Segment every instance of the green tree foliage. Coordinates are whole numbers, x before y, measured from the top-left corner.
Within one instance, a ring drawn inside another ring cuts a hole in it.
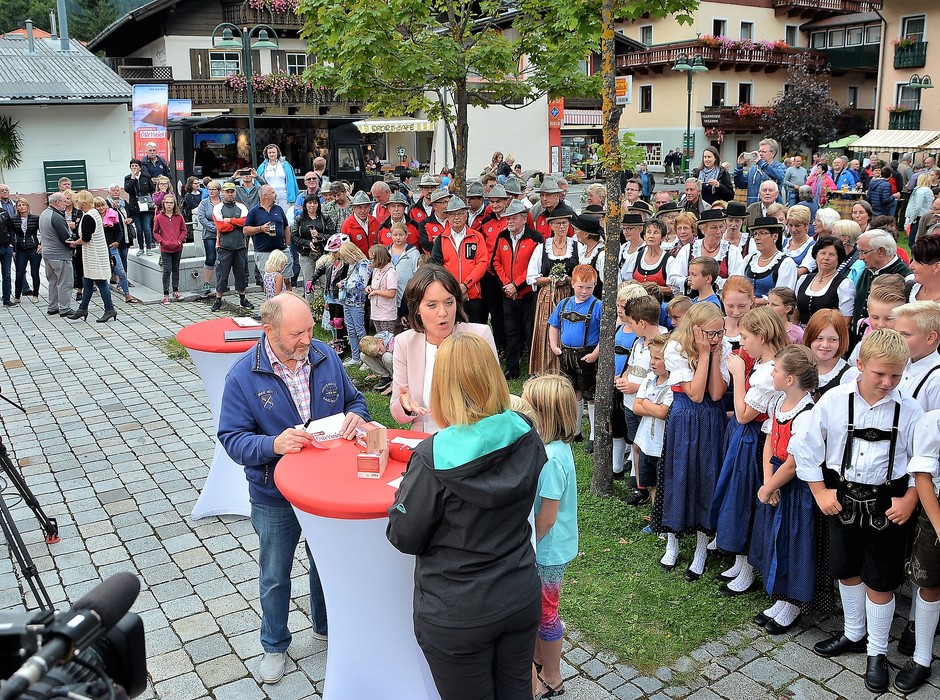
[[[805,66],[793,66],[788,69],[787,88],[780,91],[770,106],[774,112],[766,118],[766,134],[780,143],[783,152],[792,152],[806,145],[812,152],[821,144],[832,140],[837,135],[836,122],[843,110],[831,97],[828,71],[810,73]]]
[[[0,33],[5,33],[24,28],[26,19],[32,19],[36,27],[46,31],[50,31],[49,13],[55,9],[57,0],[3,0],[0,4]]]
[[[89,41],[95,37],[118,17],[115,0],[68,0],[69,22],[69,33],[73,38],[84,41]]]
[[[145,0],[67,0],[67,8],[70,37],[87,42],[118,17],[119,9],[124,12],[144,4]],[[50,28],[49,16],[50,12],[57,12],[57,0],[1,0],[0,5],[0,33],[24,28],[26,19],[32,19],[35,27],[48,32]]]

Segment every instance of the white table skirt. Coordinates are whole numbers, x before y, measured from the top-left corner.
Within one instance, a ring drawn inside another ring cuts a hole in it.
[[[400,553],[389,543],[385,535],[388,518],[356,520],[335,519],[313,515],[294,508],[316,563],[326,601],[329,625],[329,643],[323,700],[349,700],[353,698],[382,698],[408,700],[440,700],[425,658],[415,639],[413,623],[414,557]]]

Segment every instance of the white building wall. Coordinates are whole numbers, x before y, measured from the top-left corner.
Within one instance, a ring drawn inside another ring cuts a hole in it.
[[[548,99],[544,96],[531,105],[516,110],[498,106],[485,108],[479,107],[468,107],[469,144],[467,178],[475,178],[490,163],[493,152],[499,150],[506,154],[513,154],[524,170],[548,170],[549,160]],[[433,158],[431,168],[434,173],[439,172],[444,166],[453,167],[453,159],[445,138],[443,124],[439,123],[435,133]]]
[[[43,162],[54,160],[85,160],[90,188],[106,188],[113,182],[123,183],[124,176],[129,172],[128,163],[131,157],[131,112],[126,104],[114,105],[98,105],[0,106],[0,115],[7,116],[18,122],[24,146],[22,163],[18,168],[3,172],[3,177],[13,193],[30,194],[44,192]]]

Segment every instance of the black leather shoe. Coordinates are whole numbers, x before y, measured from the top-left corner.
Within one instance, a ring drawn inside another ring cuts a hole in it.
[[[719,594],[724,597],[736,597],[750,592],[760,588],[760,580],[755,578],[749,586],[743,590],[739,591],[731,589],[727,583],[722,584],[719,588]]]
[[[637,489],[626,501],[627,505],[634,506],[640,506],[648,503],[651,499],[648,489]]]
[[[756,625],[760,627],[764,627],[771,618],[769,618],[762,612],[758,612],[754,617],[752,621]]]
[[[814,645],[814,652],[818,655],[824,657],[835,657],[847,653],[862,653],[866,651],[867,645],[867,635],[858,641],[852,641],[847,638],[842,633],[838,633],[827,639],[819,642]]]
[[[59,310],[57,309],[53,310],[47,310],[47,315],[55,315],[59,314]]]
[[[82,309],[78,308],[66,317],[70,320],[83,320],[87,319],[88,311],[87,309]]]
[[[618,481],[626,479],[625,478],[625,473],[623,472],[613,472],[613,477],[614,481]]]
[[[870,692],[878,694],[886,691],[889,686],[889,674],[886,656],[883,653],[875,656],[868,656],[865,677],[865,686]]]
[[[897,689],[904,693],[912,693],[921,687],[931,677],[931,668],[922,666],[912,661],[910,666],[898,672],[894,684]]]
[[[588,440],[583,451],[587,454],[592,454],[594,450],[594,440]]]
[[[661,563],[660,561],[660,566],[663,571],[666,572],[670,572],[675,569],[676,564],[669,565]]]
[[[912,656],[915,650],[916,643],[915,634],[915,623],[911,620],[906,625],[899,639],[898,646],[897,648],[899,653],[909,657]]]
[[[778,635],[783,634],[793,628],[799,620],[800,615],[798,615],[790,624],[785,626],[778,623],[773,619],[768,619],[764,627],[767,632],[771,635]]]
[[[684,577],[687,582],[695,582],[700,579],[702,574],[696,573],[689,568],[685,571]]]
[[[580,432],[575,435],[575,436],[572,441],[572,442],[577,443],[583,442],[583,436]]]

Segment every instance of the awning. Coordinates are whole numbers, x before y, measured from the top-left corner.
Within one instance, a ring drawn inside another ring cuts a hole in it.
[[[563,119],[563,126],[580,125],[585,126],[601,126],[603,123],[603,114],[602,110],[565,109]]]
[[[828,143],[826,144],[822,144],[822,147],[829,148],[845,148],[859,139],[859,135],[850,135]]]
[[[428,120],[412,119],[399,119],[397,120],[367,120],[355,122],[361,133],[389,133],[412,132],[429,132],[434,131],[434,124]]]
[[[851,144],[850,148],[855,151],[866,150],[920,150],[940,140],[940,131],[888,130],[872,130],[858,140]]]

